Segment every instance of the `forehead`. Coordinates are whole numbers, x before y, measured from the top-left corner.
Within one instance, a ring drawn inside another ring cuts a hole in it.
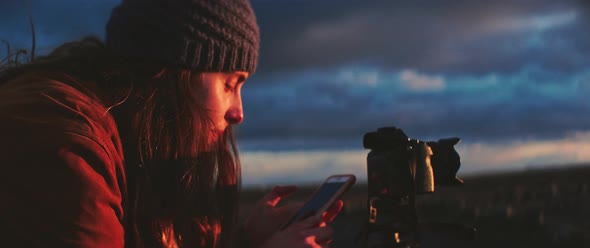
[[[224,83],[240,84],[245,82],[249,75],[248,72],[237,71],[235,72],[205,72],[199,73],[197,77],[191,77],[192,79],[191,81],[194,86],[205,88],[209,88],[219,84]]]
[[[247,78],[249,75],[249,73],[244,71],[236,71],[234,72],[203,72],[202,75],[206,77],[225,78]]]

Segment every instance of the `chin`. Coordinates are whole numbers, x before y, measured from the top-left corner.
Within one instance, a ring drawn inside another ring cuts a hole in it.
[[[211,143],[219,141],[220,138],[222,138],[225,131],[226,130],[222,130],[216,129],[218,130],[212,130],[211,134],[209,139]]]
[[[222,137],[226,130],[227,129],[219,129],[221,130],[217,130],[216,134],[218,135],[216,136]]]

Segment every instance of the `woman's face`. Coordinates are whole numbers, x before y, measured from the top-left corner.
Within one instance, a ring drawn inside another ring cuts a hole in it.
[[[207,72],[202,73],[201,80],[197,80],[195,87],[194,93],[199,105],[205,108],[209,113],[215,127],[214,133],[222,134],[228,126],[234,124],[240,124],[244,119],[241,95],[241,89],[245,80],[249,77],[249,72],[234,72],[230,73],[216,72]]]

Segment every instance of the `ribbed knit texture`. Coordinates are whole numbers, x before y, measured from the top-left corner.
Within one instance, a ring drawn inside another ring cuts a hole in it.
[[[238,71],[254,72],[257,64],[260,39],[259,30],[254,13],[248,0],[125,0],[114,9],[106,28],[106,44],[114,50],[127,56],[197,71],[221,71],[225,72]]]

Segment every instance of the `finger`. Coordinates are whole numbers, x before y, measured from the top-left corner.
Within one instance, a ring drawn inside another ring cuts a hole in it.
[[[276,206],[281,199],[290,195],[294,193],[297,189],[297,187],[293,185],[288,185],[290,186],[276,186],[263,198],[262,202],[273,207]]]
[[[302,233],[306,236],[315,236],[315,239],[317,243],[325,242],[331,239],[332,239],[334,233],[333,229],[329,226],[324,226],[326,227],[317,227],[308,229],[303,231]]]
[[[326,240],[318,240],[316,237],[316,243],[322,246],[323,247],[329,247],[326,245],[329,245],[333,240],[333,238],[330,238]]]
[[[340,213],[343,207],[343,203],[344,204],[342,200],[337,200],[323,215],[322,220],[329,223],[330,222]]]

